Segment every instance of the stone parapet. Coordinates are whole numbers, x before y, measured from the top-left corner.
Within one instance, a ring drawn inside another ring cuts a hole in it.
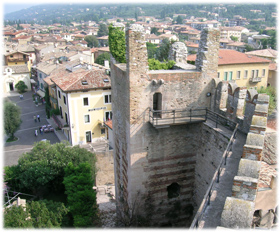
[[[257,186],[258,184],[258,179],[250,177],[244,176],[235,176],[234,179],[232,189],[232,196],[236,198],[250,201],[254,201],[256,197]]]
[[[253,215],[255,210],[254,206],[255,206],[254,202],[235,198],[233,197],[227,197],[221,217],[221,226],[223,227],[235,229],[241,229],[250,228],[253,219]]]
[[[258,178],[260,173],[261,166],[261,162],[257,161],[255,161],[247,159],[241,159],[239,163],[238,171],[237,176],[245,176],[253,178]]]

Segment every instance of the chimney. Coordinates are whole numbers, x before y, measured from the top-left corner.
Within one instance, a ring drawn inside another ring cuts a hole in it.
[[[104,60],[104,66],[107,68],[109,68],[109,61],[108,60]]]

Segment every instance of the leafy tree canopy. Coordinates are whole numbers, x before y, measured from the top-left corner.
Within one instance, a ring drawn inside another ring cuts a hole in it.
[[[106,60],[110,61],[110,54],[108,52],[104,52],[106,53],[103,53],[97,57],[97,60],[96,58],[95,63],[100,64],[98,65],[103,65],[104,67],[104,61]]]
[[[170,60],[166,62],[160,62],[159,60],[153,59],[148,59],[148,63],[150,71],[151,70],[165,70],[172,69],[173,65],[174,67],[175,61],[171,60]]]
[[[51,191],[59,191],[63,185],[61,185],[64,175],[64,169],[70,161],[76,166],[83,162],[90,162],[92,177],[95,175],[95,165],[96,159],[94,154],[78,146],[71,147],[63,143],[49,144],[51,143],[42,141],[35,144],[35,145],[31,151],[25,153],[20,157],[17,165],[9,167],[5,167],[5,179],[10,187],[18,191],[25,191],[37,195],[43,195]]]
[[[108,35],[108,28],[106,24],[101,24],[100,23],[98,32],[97,36],[100,37]]]
[[[67,195],[67,200],[69,205],[70,211],[73,215],[74,223],[73,223],[75,227],[89,227],[93,225],[93,222],[96,217],[97,210],[96,197],[96,192],[92,189],[93,183],[93,179],[91,173],[91,169],[89,163],[81,163],[76,167],[70,162],[65,169],[65,176],[63,182],[65,186],[65,192]]]
[[[20,81],[14,86],[18,89],[19,93],[24,93],[26,89],[28,89],[27,85],[22,81]]]
[[[25,209],[21,206],[14,206],[5,209],[4,216],[4,227],[7,228],[60,228],[61,226],[63,217],[67,214],[68,210],[63,203],[44,200],[40,201],[33,201],[27,204]]]
[[[126,54],[125,39],[125,35],[124,28],[113,27],[111,24],[109,27],[109,48],[112,55],[118,62],[122,63],[126,63]]]
[[[5,101],[4,104],[4,128],[5,132],[10,138],[14,138],[14,133],[19,129],[22,122],[21,117],[20,119],[21,113],[21,112],[20,108],[13,103],[8,101]]]
[[[96,37],[92,35],[86,35],[84,39],[88,44],[87,46],[92,48],[93,47],[99,47],[99,43]]]

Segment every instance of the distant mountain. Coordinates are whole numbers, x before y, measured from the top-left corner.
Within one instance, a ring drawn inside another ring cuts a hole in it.
[[[272,12],[277,12],[276,4],[215,4],[208,4],[130,4],[126,3],[116,4],[85,4],[45,4],[33,6],[29,8],[14,12],[4,15],[4,22],[13,21],[24,23],[51,24],[56,23],[69,24],[70,22],[93,21],[99,22],[99,21],[114,17],[131,18],[136,18],[140,16],[152,16],[160,18],[170,17],[172,18],[174,14],[186,14],[187,16],[204,17],[211,19],[211,13],[219,13],[219,18],[225,18],[232,19],[234,15],[240,15],[248,19],[252,19],[265,18],[266,22],[275,22],[275,19],[271,18]],[[261,10],[259,11],[250,11],[252,10]]]

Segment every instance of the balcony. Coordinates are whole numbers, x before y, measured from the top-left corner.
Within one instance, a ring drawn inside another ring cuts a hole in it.
[[[193,123],[197,123],[206,121],[207,114],[207,110],[206,108],[200,109],[188,109],[160,110],[152,110],[150,107],[149,112],[149,120],[152,125],[157,129],[170,127],[172,125],[177,125]]]
[[[259,77],[253,77],[255,78],[250,78],[249,81],[253,83],[261,82],[261,79],[263,78]]]
[[[28,62],[29,60],[29,58],[19,58],[21,57],[15,58],[10,58],[10,57],[6,60],[9,62]]]
[[[229,119],[225,117],[206,108],[186,109],[163,110],[153,110],[149,107],[149,120],[152,125],[157,129],[170,127],[172,125],[180,125],[185,124],[205,122],[207,120],[211,120],[215,128],[218,128],[218,124],[233,131],[237,123],[236,123]]]

